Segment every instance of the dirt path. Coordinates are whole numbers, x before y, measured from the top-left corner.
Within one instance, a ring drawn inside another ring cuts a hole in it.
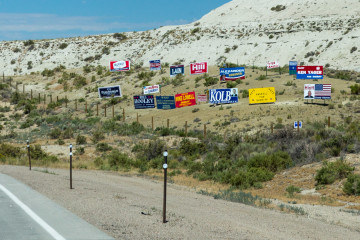
[[[30,172],[27,167],[9,166],[0,165],[0,172],[11,176],[25,183],[34,189],[45,195],[110,235],[118,239],[302,239],[360,239],[360,233],[340,226],[328,224],[305,216],[298,216],[275,211],[256,208],[237,203],[229,202],[198,194],[190,189],[172,184],[168,185],[167,217],[168,223],[162,224],[162,205],[163,183],[138,177],[128,177],[113,173],[97,171],[73,171],[73,190],[69,190],[69,182],[68,171],[59,169],[48,169],[51,174],[38,171],[36,167]]]

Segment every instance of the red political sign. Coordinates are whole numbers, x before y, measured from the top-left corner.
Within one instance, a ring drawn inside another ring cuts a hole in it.
[[[207,73],[208,71],[208,66],[207,62],[201,62],[199,63],[191,63],[190,66],[190,74],[198,74]]]
[[[175,102],[176,108],[179,108],[189,106],[196,105],[196,103],[195,92],[189,92],[185,93],[177,94],[175,96]]]
[[[129,71],[130,69],[130,61],[110,61],[110,70],[111,72],[118,71]]]

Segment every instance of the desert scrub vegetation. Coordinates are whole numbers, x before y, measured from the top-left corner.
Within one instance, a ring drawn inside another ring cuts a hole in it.
[[[278,12],[286,9],[286,6],[282,5],[276,5],[276,6],[271,8],[271,11],[275,11]]]
[[[316,185],[320,185],[331,184],[335,182],[336,180],[345,178],[355,169],[345,162],[341,160],[337,160],[334,162],[323,161],[323,167],[319,170],[317,172],[315,177],[316,183]]]
[[[17,112],[8,116],[16,122],[13,127],[37,125],[36,131],[28,131],[28,133],[16,135],[14,131],[0,137],[1,142],[19,141],[24,142],[24,138],[39,139],[49,135],[50,141],[66,139],[76,140],[77,145],[86,144],[86,148],[79,146],[79,154],[81,154],[80,147],[87,151],[88,147],[96,148],[96,158],[90,163],[100,169],[124,170],[135,169],[142,173],[149,170],[161,171],[163,160],[162,153],[166,148],[169,152],[169,169],[173,170],[173,174],[183,173],[200,180],[208,180],[228,184],[237,189],[256,188],[262,188],[262,183],[272,179],[274,175],[285,169],[314,162],[319,162],[330,157],[360,152],[360,122],[347,118],[327,129],[324,122],[308,122],[299,134],[293,129],[282,124],[282,118],[278,120],[279,128],[272,134],[265,132],[260,132],[249,135],[242,131],[230,133],[224,140],[224,135],[208,131],[205,140],[201,130],[189,130],[186,136],[183,128],[172,128],[158,127],[154,131],[137,122],[127,123],[120,122],[121,118],[109,119],[103,119],[91,116],[85,119],[78,118],[74,112],[60,113],[51,108],[43,109],[32,108],[36,104],[20,93],[13,93],[11,97],[13,106],[18,108],[22,113]],[[350,190],[356,181],[349,177],[352,170],[340,164],[328,163],[322,172],[315,176],[320,185],[332,182],[331,177],[349,178]],[[107,144],[107,136],[119,137],[127,136],[131,143],[125,147]],[[34,152],[38,151],[39,160],[38,164],[51,164],[58,161],[44,156],[34,145]],[[176,143],[170,143],[161,137],[172,135],[176,138]],[[63,78],[75,78],[76,74],[63,73]],[[21,150],[17,155],[13,155],[13,159],[23,159]],[[18,161],[12,160],[14,164],[26,164],[25,160]],[[24,114],[26,108],[29,108],[28,114]],[[3,150],[0,154],[5,155],[7,151]],[[247,95],[248,91],[243,91],[243,96]],[[225,124],[232,124],[228,120]],[[5,128],[11,127],[4,124]]]

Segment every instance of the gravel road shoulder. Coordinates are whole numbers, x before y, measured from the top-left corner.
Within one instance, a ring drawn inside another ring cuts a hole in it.
[[[98,171],[73,171],[73,189],[69,190],[69,175],[67,170],[59,169],[48,169],[48,173],[42,172],[41,168],[35,168],[30,172],[27,167],[0,165],[0,172],[18,179],[32,188],[48,197],[106,233],[118,239],[360,239],[360,232],[340,226],[338,223],[330,224],[308,216],[299,216],[271,210],[256,208],[242,204],[229,202],[198,194],[188,188],[172,184],[168,184],[167,205],[167,217],[168,223],[162,224],[163,183],[156,181],[134,176],[124,176],[117,173]]]

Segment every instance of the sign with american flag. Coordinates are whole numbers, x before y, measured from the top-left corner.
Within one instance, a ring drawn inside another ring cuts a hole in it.
[[[331,84],[304,84],[304,99],[331,99]]]
[[[315,84],[315,99],[331,99],[331,84]]]

